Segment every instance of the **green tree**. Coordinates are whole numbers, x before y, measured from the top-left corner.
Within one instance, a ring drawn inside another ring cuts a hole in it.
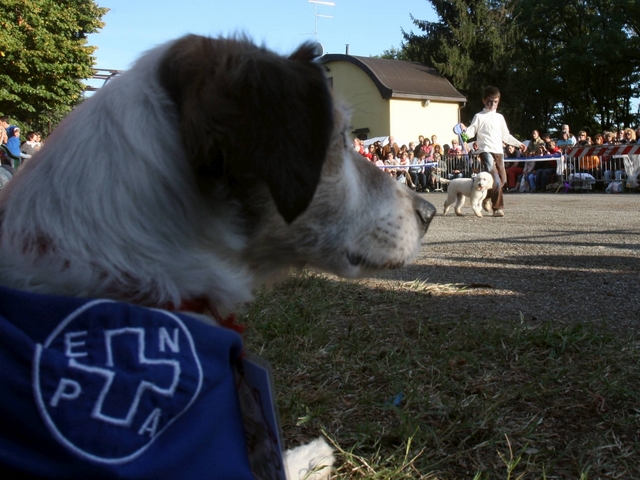
[[[437,23],[412,19],[423,34],[403,33],[405,42],[401,47],[408,59],[433,65],[469,98],[468,108],[462,112],[463,122],[481,108],[480,93],[483,87],[490,84],[498,86],[502,91],[501,111],[508,115],[510,128],[521,136],[527,136],[532,129],[555,131],[561,123],[568,123],[576,130],[585,128],[591,131],[629,125],[639,121],[638,114],[632,112],[631,98],[638,96],[640,68],[640,3],[636,0],[508,0],[429,0],[439,17]]]
[[[392,46],[390,49],[384,50],[382,54],[376,57],[385,59],[400,60],[406,61],[410,59],[407,56],[405,51],[401,48],[396,48]]]
[[[94,61],[93,53],[96,47],[87,45],[87,34],[97,32],[103,25],[101,18],[109,9],[99,7],[93,0],[0,0],[0,112],[17,118],[34,128],[41,129],[49,123],[57,120],[66,113],[80,100],[83,89],[82,79],[91,78]]]
[[[524,34],[518,44],[514,65],[520,77],[516,84],[524,99],[523,110],[525,117],[535,122],[529,128],[556,127],[563,123],[569,123],[575,129],[586,129],[591,132],[630,124],[633,120],[630,110],[630,100],[638,86],[639,56],[637,48],[637,34],[634,34],[622,0],[568,0],[564,2],[549,0],[518,0],[516,9]]]
[[[422,62],[433,66],[453,83],[455,87],[468,96],[469,103],[462,113],[462,120],[468,122],[476,111],[482,109],[481,94],[485,85],[492,84],[504,88],[504,80],[510,67],[510,61],[517,38],[517,30],[513,18],[512,8],[509,2],[500,0],[429,0],[439,17],[439,22],[430,22],[416,19],[412,16],[413,22],[425,35],[403,32],[404,42],[402,47],[410,60]]]

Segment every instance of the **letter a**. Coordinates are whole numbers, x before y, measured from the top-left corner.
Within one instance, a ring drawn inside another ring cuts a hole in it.
[[[156,435],[157,430],[159,421],[161,416],[161,409],[156,407],[145,421],[139,430],[137,435],[149,434],[149,437],[152,438]]]

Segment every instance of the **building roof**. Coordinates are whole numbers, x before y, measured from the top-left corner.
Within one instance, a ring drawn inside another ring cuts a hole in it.
[[[449,81],[433,68],[421,63],[370,57],[362,57],[343,54],[326,54],[318,60],[325,65],[331,62],[343,61],[355,65],[368,75],[376,86],[384,99],[395,98],[400,98],[430,100],[466,103],[466,97],[456,90]]]

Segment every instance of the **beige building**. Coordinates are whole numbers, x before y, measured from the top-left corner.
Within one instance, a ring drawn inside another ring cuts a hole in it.
[[[345,102],[351,108],[351,122],[353,135],[363,139],[391,135],[403,142],[417,141],[419,135],[430,136],[437,135],[439,144],[450,143],[455,136],[452,130],[455,124],[459,122],[459,110],[466,102],[466,97],[456,90],[453,85],[433,68],[420,63],[369,57],[361,57],[342,54],[326,54],[318,60],[326,67],[326,73],[337,97]]]

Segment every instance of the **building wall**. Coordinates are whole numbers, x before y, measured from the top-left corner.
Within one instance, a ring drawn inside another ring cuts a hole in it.
[[[396,99],[390,99],[391,134],[397,138],[407,142],[412,141],[417,141],[419,135],[430,137],[435,134],[441,145],[447,144],[451,145],[451,139],[454,138],[453,129],[454,125],[459,122],[458,115],[459,108],[457,103],[451,103],[432,101],[423,108],[422,100]]]
[[[377,88],[366,74],[356,66],[346,62],[332,62],[325,65],[331,70],[326,75],[332,78],[333,90],[337,99],[344,101],[351,112],[351,125],[353,130],[364,128],[369,128],[368,138],[379,136],[388,136],[390,128],[389,102],[382,99]]]
[[[384,100],[373,82],[360,68],[348,62],[334,61],[326,64],[329,69],[327,75],[331,81],[336,98],[345,102],[351,112],[351,131],[363,128],[369,128],[368,138],[392,135],[399,141],[408,142],[417,140],[419,135],[437,135],[440,144],[451,143],[453,126],[458,122],[459,103],[452,103],[432,101],[426,107],[422,107],[422,99],[396,99]]]

